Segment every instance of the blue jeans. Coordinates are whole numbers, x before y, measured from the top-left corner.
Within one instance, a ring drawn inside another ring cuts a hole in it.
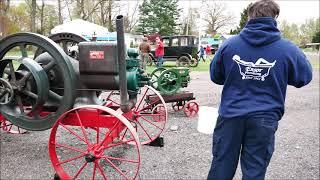
[[[157,67],[162,67],[163,66],[163,62],[164,62],[163,56],[158,56],[157,59]]]
[[[240,163],[243,176],[242,179],[247,180],[259,180],[265,178],[266,171],[273,153],[274,149],[275,133],[278,127],[278,121],[273,119],[259,118],[226,119],[219,116],[216,125],[213,136],[213,143],[212,150],[213,158],[210,170],[208,175],[208,179],[213,180],[232,180],[233,177],[237,168],[239,157],[240,155]]]

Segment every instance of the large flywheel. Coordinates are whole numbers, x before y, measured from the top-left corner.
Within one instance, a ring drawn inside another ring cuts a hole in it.
[[[75,85],[76,79],[74,70],[66,53],[55,42],[44,36],[32,33],[18,33],[4,38],[0,41],[0,71],[2,88],[1,93],[2,97],[0,105],[0,112],[7,120],[18,126],[28,130],[45,130],[51,128],[60,115],[72,107],[75,99]],[[40,55],[35,54],[40,51]]]

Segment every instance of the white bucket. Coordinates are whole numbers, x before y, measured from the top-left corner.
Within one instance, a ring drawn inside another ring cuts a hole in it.
[[[218,109],[213,107],[204,106],[200,106],[199,110],[198,123],[197,130],[202,133],[207,134],[213,134],[214,127],[215,127],[218,115]]]

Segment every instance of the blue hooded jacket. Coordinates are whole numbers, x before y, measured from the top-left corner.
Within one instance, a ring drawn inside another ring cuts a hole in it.
[[[310,64],[301,50],[292,43],[287,40],[281,38],[276,21],[271,17],[262,17],[250,20],[240,34],[227,40],[219,49],[210,65],[210,77],[213,82],[220,85],[224,85],[222,93],[219,115],[225,118],[250,117],[272,118],[270,119],[280,120],[284,113],[284,107],[287,85],[291,85],[299,88],[309,83],[312,78],[312,69]]]

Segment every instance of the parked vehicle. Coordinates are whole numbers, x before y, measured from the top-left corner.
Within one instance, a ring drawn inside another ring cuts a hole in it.
[[[167,36],[161,37],[161,39],[164,45],[164,60],[167,61],[176,61],[176,66],[185,66],[196,67],[198,64],[198,54],[197,56],[198,48],[198,38],[195,36],[181,35],[177,35],[179,36]],[[149,57],[148,65],[152,65],[152,63],[157,63],[157,61],[155,57],[155,52],[153,49],[149,55],[150,59]]]

